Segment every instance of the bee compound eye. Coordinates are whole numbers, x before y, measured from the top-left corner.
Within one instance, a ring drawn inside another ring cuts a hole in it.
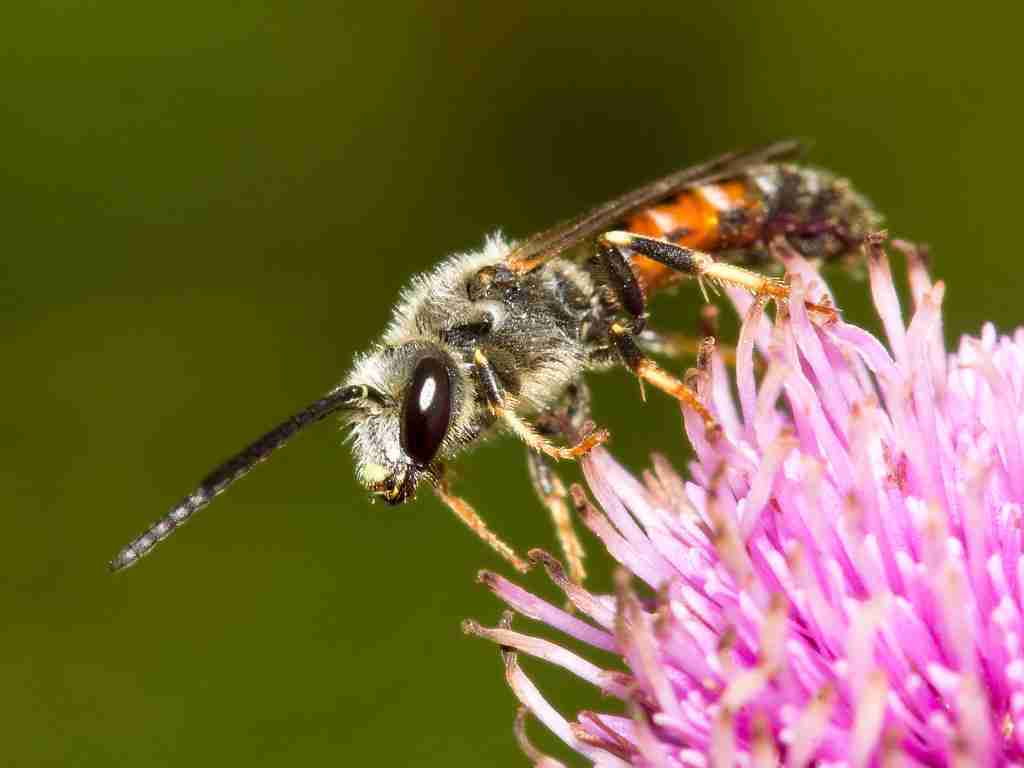
[[[401,445],[406,454],[420,465],[427,465],[435,456],[448,430],[451,413],[451,382],[447,367],[442,360],[435,357],[424,357],[415,367],[404,399],[401,422]]]

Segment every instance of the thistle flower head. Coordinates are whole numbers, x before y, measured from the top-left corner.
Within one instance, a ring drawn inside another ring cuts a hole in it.
[[[949,353],[944,346],[941,318],[942,283],[932,283],[916,250],[901,245],[907,257],[912,310],[905,324],[886,255],[878,238],[867,244],[871,294],[888,343],[847,322],[815,323],[803,307],[809,289],[826,291],[815,271],[792,252],[781,253],[792,281],[792,301],[771,321],[759,301],[732,294],[742,318],[734,375],[716,355],[699,388],[724,430],[718,440],[706,440],[700,419],[684,411],[684,426],[697,456],[683,479],[660,457],[640,481],[598,449],[582,465],[595,505],[576,487],[573,492],[579,515],[619,565],[615,595],[598,595],[570,582],[555,559],[539,550],[531,553],[577,609],[574,615],[495,574],[482,574],[483,581],[514,610],[593,648],[620,656],[621,669],[606,669],[554,642],[512,630],[507,620],[493,630],[469,621],[467,629],[502,645],[508,681],[524,708],[590,762],[601,766],[1024,765],[1024,561],[1021,557],[1024,490],[1024,329],[1003,337],[990,325]],[[621,702],[568,720],[551,706],[517,664],[522,653],[559,665]],[[535,765],[558,765],[526,743],[520,719],[520,737]]]

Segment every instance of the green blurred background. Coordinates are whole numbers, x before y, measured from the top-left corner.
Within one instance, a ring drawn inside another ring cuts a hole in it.
[[[347,450],[329,425],[311,431],[234,489],[141,567],[112,578],[105,561],[225,455],[334,384],[381,327],[403,281],[450,251],[475,247],[496,226],[521,236],[658,174],[724,150],[797,134],[815,140],[811,160],[849,175],[887,213],[892,232],[934,244],[934,272],[948,281],[947,324],[951,335],[974,329],[986,318],[1010,328],[1019,318],[1019,21],[1003,8],[884,3],[591,3],[562,11],[540,2],[470,7],[450,3],[206,2],[55,2],[5,5],[0,14],[0,299],[4,413],[0,416],[3,529],[0,653],[0,764],[96,766],[525,765],[510,736],[514,709],[494,648],[459,633],[463,616],[494,622],[500,605],[473,581],[478,567],[505,568],[429,495],[399,510],[370,505],[353,480]],[[502,439],[460,463],[461,490],[517,548],[556,547],[550,525],[529,491],[520,445]],[[622,374],[596,381],[597,417],[614,431],[616,455],[639,469],[652,448],[685,458],[675,407],[660,397],[641,405],[635,383]],[[527,667],[564,710],[601,703],[593,692],[534,662]],[[694,290],[656,307],[663,324],[691,329],[699,303]],[[840,278],[840,301],[853,319],[867,320],[864,285]],[[541,574],[524,581],[550,595]]]

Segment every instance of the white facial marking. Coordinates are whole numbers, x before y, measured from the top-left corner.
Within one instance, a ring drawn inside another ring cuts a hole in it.
[[[368,484],[378,482],[383,482],[388,476],[387,469],[382,465],[374,463],[364,465],[361,469],[361,474],[364,480]]]

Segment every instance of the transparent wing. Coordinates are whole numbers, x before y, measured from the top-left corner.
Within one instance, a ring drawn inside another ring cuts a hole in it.
[[[596,207],[577,217],[528,238],[511,251],[507,258],[510,267],[523,271],[530,269],[567,250],[582,241],[598,235],[634,213],[673,195],[686,188],[737,175],[750,166],[790,159],[799,154],[805,145],[796,140],[785,140],[751,150],[728,153],[701,164],[677,171]]]

